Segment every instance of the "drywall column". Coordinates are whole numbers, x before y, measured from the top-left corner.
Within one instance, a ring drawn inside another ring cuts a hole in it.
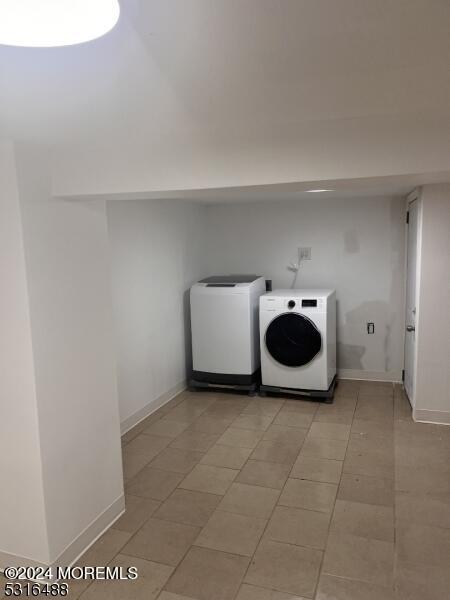
[[[11,370],[11,374],[1,378],[2,402],[0,453],[2,486],[0,509],[0,550],[16,556],[13,561],[1,556],[0,568],[17,562],[69,565],[106,528],[122,513],[124,504],[120,440],[105,207],[101,202],[64,202],[51,198],[49,169],[45,152],[15,146],[16,191],[15,204],[2,204],[2,211],[8,219],[1,224],[2,268],[5,272],[7,296],[0,301],[7,335],[0,343],[2,369]],[[3,548],[3,529],[11,535],[11,543]],[[14,489],[14,497],[4,493],[3,487]],[[22,515],[30,502],[29,515]],[[10,345],[15,353],[9,359]],[[18,371],[23,362],[24,368],[19,377]],[[18,465],[17,471],[6,460]],[[6,520],[14,530],[8,530]]]
[[[189,309],[189,287],[204,275],[204,249],[205,211],[203,206],[185,201],[109,201],[107,209],[111,256],[112,292],[117,343],[119,403],[123,431],[127,430],[186,386],[186,373],[191,367],[191,351]]]
[[[17,557],[23,557],[23,565],[35,562],[47,562],[49,555],[47,538],[38,425],[38,419],[27,286],[20,211],[13,145],[0,142],[0,276],[1,280],[0,309],[0,476],[1,483],[0,504],[0,568],[14,563]]]
[[[422,188],[422,222],[420,264],[419,314],[417,326],[417,356],[416,395],[414,416],[415,420],[450,424],[450,249],[450,183],[446,184],[428,185]]]

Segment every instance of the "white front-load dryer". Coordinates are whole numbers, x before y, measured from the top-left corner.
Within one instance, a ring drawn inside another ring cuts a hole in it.
[[[336,298],[334,290],[275,290],[260,297],[260,334],[262,391],[292,391],[325,398],[332,398],[336,376]]]

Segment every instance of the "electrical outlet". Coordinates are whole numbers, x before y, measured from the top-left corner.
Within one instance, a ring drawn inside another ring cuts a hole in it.
[[[374,324],[373,322],[368,322],[367,325],[367,333],[369,334],[373,334],[375,333],[375,329]]]
[[[311,247],[300,247],[298,248],[299,254],[299,261],[306,260],[311,260]]]

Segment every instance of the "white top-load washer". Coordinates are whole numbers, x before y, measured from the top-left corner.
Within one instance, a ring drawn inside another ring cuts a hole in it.
[[[193,369],[192,378],[198,382],[208,382],[214,384],[251,385],[258,379],[260,368],[259,333],[259,297],[266,292],[265,278],[255,275],[228,275],[208,277],[193,285],[190,292]]]
[[[334,290],[321,289],[275,290],[260,297],[260,335],[261,357],[262,389],[269,388],[299,390],[325,397],[332,396],[336,374],[336,298]]]

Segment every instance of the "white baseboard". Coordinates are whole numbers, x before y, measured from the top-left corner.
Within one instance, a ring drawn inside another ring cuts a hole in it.
[[[121,495],[79,534],[63,551],[56,559],[48,563],[39,562],[25,557],[0,552],[0,572],[3,572],[5,568],[10,566],[17,567],[65,567],[72,566],[78,559],[83,554],[92,546],[105,531],[109,529],[118,518],[120,518],[125,511],[125,500],[124,495]]]
[[[150,402],[141,409],[125,419],[121,424],[121,436],[126,433],[140,422],[149,416],[158,409],[164,405],[181,392],[185,390],[187,386],[186,380],[184,380],[157,398]]]
[[[446,425],[450,425],[450,412],[446,411],[440,411],[421,409],[413,409],[413,418],[415,422],[428,423],[433,424]]]
[[[338,377],[344,379],[348,379],[370,381],[377,381],[399,383],[401,382],[401,373],[394,371],[385,372],[371,371],[358,370],[346,369],[338,369]]]
[[[85,553],[113,524],[117,520],[125,513],[125,498],[123,494],[118,498],[106,509],[83,531],[79,534],[53,562],[51,566],[71,566],[77,561],[79,557]]]

